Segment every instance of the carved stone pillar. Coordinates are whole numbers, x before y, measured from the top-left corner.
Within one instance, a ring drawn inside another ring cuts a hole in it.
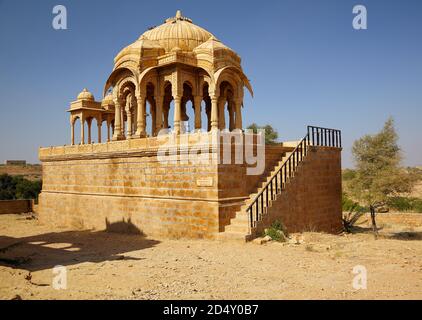
[[[145,98],[143,95],[139,95],[135,98],[137,98],[137,127],[136,136],[139,137],[145,137],[146,135],[146,118],[145,107],[146,109],[145,102]]]
[[[155,132],[157,136],[158,134],[163,127],[163,96],[158,96],[155,98],[156,102],[155,107],[156,112],[155,119],[156,128]]]
[[[110,142],[110,122],[107,118],[107,142]]]
[[[174,109],[175,107],[174,114],[174,131],[176,134],[180,134],[181,130],[181,97],[179,96],[175,96],[174,99]]]
[[[125,134],[125,124],[126,126],[125,119],[125,108],[123,104],[121,107],[121,127],[120,129],[121,135],[123,138],[124,140]]]
[[[135,97],[133,97],[132,102],[132,111],[131,109],[132,117],[132,126],[131,131],[132,129],[132,135],[134,135],[134,137],[137,130],[137,101]]]
[[[211,129],[212,131],[220,129],[219,128],[218,109],[218,97],[214,96],[211,99]]]
[[[238,129],[242,129],[242,120],[241,105],[242,101],[241,99],[237,99],[234,101],[235,107],[235,128]]]
[[[115,105],[115,119],[113,137],[113,141],[120,140],[124,139],[124,136],[122,134],[122,120],[121,103],[119,99],[118,99],[114,101]]]
[[[129,104],[127,104],[125,111],[126,111],[127,119],[127,129],[126,127],[127,133],[127,138],[130,139],[132,138],[132,133],[133,135],[132,129],[133,125],[132,124],[132,113],[130,109]]]
[[[97,120],[98,135],[98,143],[101,143],[101,132],[102,124],[100,119],[98,122]]]
[[[75,139],[74,124],[75,122],[72,118],[71,120],[71,145],[74,145],[75,143]]]
[[[88,144],[91,144],[91,130],[92,118],[90,118],[87,120],[88,128]]]
[[[83,115],[80,117],[81,127],[81,139],[80,144],[85,144],[85,125],[84,127],[85,119]]]
[[[202,96],[195,96],[194,98],[194,102],[195,120],[195,130],[199,130],[202,128],[201,117],[201,108]]]

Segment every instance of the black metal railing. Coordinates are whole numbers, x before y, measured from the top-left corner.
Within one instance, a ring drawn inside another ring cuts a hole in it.
[[[339,130],[319,127],[311,126],[307,126],[307,135],[310,140],[310,144],[316,146],[321,146],[341,148],[342,143],[341,140],[341,131]]]
[[[299,165],[308,154],[310,146],[317,146],[341,148],[341,131],[336,129],[332,129],[312,126],[308,126],[306,135],[299,143],[282,165],[273,175],[269,181],[265,184],[261,191],[257,194],[252,202],[246,209],[249,219],[251,229],[256,227],[257,222],[261,220],[266,211],[271,201],[275,200],[275,197],[285,189],[287,183],[293,176]]]

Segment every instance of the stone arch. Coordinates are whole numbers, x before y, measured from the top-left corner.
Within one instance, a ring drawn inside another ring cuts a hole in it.
[[[82,144],[81,127],[83,125],[82,120],[80,115],[72,115],[71,118],[71,131],[72,129],[71,136],[71,145],[80,144]]]
[[[105,97],[107,93],[110,88],[113,88],[113,92],[115,92],[114,87],[120,82],[125,79],[131,79],[131,80],[136,86],[137,80],[137,72],[134,70],[124,67],[126,68],[120,68],[116,69],[111,73],[106,82],[104,86],[103,93],[103,97]]]
[[[236,67],[232,66],[228,66],[218,70],[214,75],[216,83],[216,87],[218,91],[218,84],[225,80],[231,82],[236,85],[238,92],[237,98],[243,98],[244,94],[243,93],[243,87],[247,88],[253,98],[253,91],[249,81],[242,71]]]
[[[123,135],[127,135],[128,138],[132,137],[136,131],[136,123],[137,105],[135,93],[136,91],[136,85],[133,80],[126,78],[121,81],[117,86],[118,90],[118,96],[121,103],[121,109],[120,107],[121,117],[121,130]]]

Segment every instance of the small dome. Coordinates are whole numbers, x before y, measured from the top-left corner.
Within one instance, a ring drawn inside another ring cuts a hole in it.
[[[93,94],[90,92],[85,88],[84,88],[82,92],[77,96],[77,100],[86,100],[93,101],[95,100]]]
[[[106,95],[102,101],[101,105],[103,106],[114,105],[114,102],[112,93],[110,93]]]
[[[220,50],[228,50],[234,52],[231,48],[228,47],[219,40],[213,36],[205,42],[198,46],[193,50],[194,52],[198,51],[202,49],[213,51]]]

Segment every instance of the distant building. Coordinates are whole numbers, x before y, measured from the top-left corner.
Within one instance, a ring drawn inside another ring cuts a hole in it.
[[[26,160],[6,160],[5,163],[5,165],[9,165],[24,166],[26,165]]]

